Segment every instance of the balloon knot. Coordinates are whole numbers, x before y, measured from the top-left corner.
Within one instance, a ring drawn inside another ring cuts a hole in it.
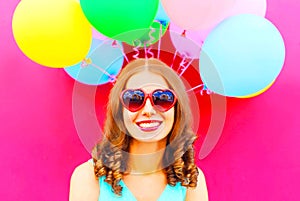
[[[82,68],[86,67],[92,63],[92,62],[91,58],[86,58],[88,59],[83,59],[81,63],[81,67],[84,67]]]
[[[113,48],[114,47],[115,47],[119,46],[117,45],[117,41],[115,39],[112,43]]]
[[[166,20],[162,19],[156,19],[158,20],[154,20],[156,21],[163,25],[163,26],[167,26],[168,22]]]
[[[116,75],[110,75],[109,78],[109,82],[111,83],[115,83],[117,79],[116,80]]]

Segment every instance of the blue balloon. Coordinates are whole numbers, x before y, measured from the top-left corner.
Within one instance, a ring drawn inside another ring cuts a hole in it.
[[[221,95],[235,97],[251,95],[265,88],[273,82],[278,76],[282,69],[285,58],[285,48],[283,39],[279,31],[271,22],[264,18],[259,16],[248,14],[242,14],[227,18],[215,27],[210,33],[205,40],[200,55],[200,75],[203,82],[210,90]]]
[[[65,71],[75,80],[84,84],[91,85],[99,85],[107,83],[114,80],[119,73],[122,67],[124,59],[122,43],[120,42],[109,39],[104,41],[97,39],[93,39],[91,47],[89,52],[85,59],[81,62],[73,66],[64,68]]]

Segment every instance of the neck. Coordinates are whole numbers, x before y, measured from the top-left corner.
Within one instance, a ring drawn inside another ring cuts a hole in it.
[[[152,173],[159,172],[163,169],[162,162],[165,150],[166,144],[166,139],[164,139],[158,142],[143,142],[132,139],[130,145],[128,163],[128,170],[130,174],[150,174]]]

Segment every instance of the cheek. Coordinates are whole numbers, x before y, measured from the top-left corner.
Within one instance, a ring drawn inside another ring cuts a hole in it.
[[[175,115],[174,109],[170,109],[170,110],[166,112],[165,117],[166,122],[169,128],[170,126],[172,129],[174,122],[174,117],[175,119],[174,115]]]
[[[134,122],[135,122],[135,121],[137,117],[137,112],[133,113],[125,109],[123,109],[123,117],[125,125],[128,125]]]

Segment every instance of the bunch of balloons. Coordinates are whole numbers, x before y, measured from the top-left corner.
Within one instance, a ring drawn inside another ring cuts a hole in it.
[[[267,6],[266,0],[153,0],[149,1],[133,0],[76,0],[21,0],[15,10],[12,22],[12,27],[15,40],[22,52],[29,58],[35,62],[48,67],[63,68],[74,79],[85,84],[98,85],[114,81],[122,66],[125,58],[122,44],[125,43],[135,47],[142,47],[146,48],[156,43],[169,30],[171,41],[177,52],[186,59],[199,59],[200,77],[207,88],[212,92],[226,96],[243,98],[255,96],[267,90],[274,82],[278,76],[284,64],[285,54],[284,42],[278,29],[265,17]]]
[[[226,96],[243,98],[256,96],[262,93],[271,87],[281,71],[285,60],[285,48],[283,39],[279,31],[269,20],[265,18],[267,4],[266,0],[220,0],[216,1],[210,0],[205,1],[193,0],[162,0],[162,4],[170,18],[171,23],[170,28],[171,39],[178,52],[182,54],[187,55],[192,59],[199,55],[199,69],[201,78],[206,87],[212,92]]]

